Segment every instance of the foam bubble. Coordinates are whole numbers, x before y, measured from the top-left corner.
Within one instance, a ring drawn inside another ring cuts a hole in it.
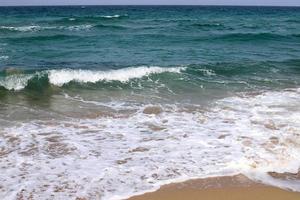
[[[300,185],[287,180],[270,182],[270,177],[266,175],[269,171],[294,173],[299,169],[300,163],[300,89],[293,89],[276,92],[264,92],[259,95],[246,94],[240,97],[235,96],[217,101],[208,111],[199,110],[196,104],[185,107],[178,105],[141,105],[135,112],[127,113],[117,113],[110,116],[101,116],[90,118],[72,119],[43,121],[39,120],[25,122],[17,126],[8,128],[1,128],[1,136],[0,151],[7,152],[0,166],[3,172],[0,176],[1,182],[4,186],[0,195],[4,199],[14,199],[17,193],[22,193],[25,199],[31,194],[35,197],[47,199],[52,195],[60,199],[81,197],[95,199],[121,199],[127,196],[155,189],[165,183],[186,179],[243,173],[254,179],[282,187],[300,191]],[[143,111],[150,107],[159,107],[161,111],[153,113]]]
[[[21,74],[14,74],[16,75],[11,75],[6,77],[0,78],[0,86],[4,87],[9,90],[21,90],[25,88],[29,80],[34,77],[34,74],[29,75]]]

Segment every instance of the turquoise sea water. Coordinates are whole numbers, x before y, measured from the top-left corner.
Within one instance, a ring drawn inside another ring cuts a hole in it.
[[[296,173],[300,166],[299,153],[300,109],[300,8],[292,7],[224,7],[202,6],[84,6],[80,7],[0,7],[0,157],[4,161],[0,163],[0,198],[13,199],[21,195],[28,197],[32,194],[35,199],[60,199],[82,197],[89,199],[116,199],[154,189],[163,183],[191,178],[243,173],[254,179],[282,187],[299,190],[299,181],[275,180],[267,174],[271,171]]]

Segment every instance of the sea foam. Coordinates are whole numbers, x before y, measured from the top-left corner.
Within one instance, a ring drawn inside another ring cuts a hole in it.
[[[79,25],[63,26],[41,26],[37,25],[21,26],[15,26],[17,27],[9,26],[0,26],[0,31],[1,29],[5,30],[21,32],[32,32],[48,30],[64,30],[75,31],[84,30],[88,30],[94,27],[94,25],[90,24],[83,24]]]
[[[44,76],[48,76],[49,80],[49,83],[58,86],[62,86],[72,81],[82,83],[94,83],[102,81],[119,81],[124,83],[132,79],[139,78],[153,74],[168,73],[179,73],[186,68],[184,67],[159,67],[153,66],[151,67],[142,66],[138,67],[132,67],[115,70],[103,71],[86,70],[78,69],[79,70],[71,69],[49,70],[42,71],[31,74],[16,74],[0,78],[0,86],[2,86],[9,90],[20,90],[25,88],[29,80],[36,76],[40,77]]]
[[[193,109],[185,109],[179,105],[142,105],[133,113],[120,113],[110,116],[87,117],[78,119],[69,117],[65,120],[35,121],[25,122],[17,126],[1,128],[2,138],[1,148],[4,152],[8,152],[0,165],[3,172],[0,177],[3,187],[0,196],[4,200],[15,199],[16,195],[21,193],[25,198],[30,196],[47,199],[54,195],[56,199],[74,198],[101,199],[123,199],[131,195],[154,190],[163,184],[186,179],[227,175],[242,173],[253,179],[284,188],[300,191],[300,180],[273,180],[267,172],[298,172],[300,164],[300,140],[299,136],[300,126],[300,89],[293,89],[276,92],[264,92],[258,95],[248,94],[226,98],[215,102],[209,110],[203,112],[197,108]],[[144,112],[159,106],[159,112]],[[18,159],[18,165],[13,165]],[[114,104],[107,104],[108,108]],[[68,97],[68,102],[73,100]]]
[[[100,17],[111,19],[112,18],[119,18],[123,16],[117,14],[115,15],[106,15]],[[126,16],[125,14],[124,16]]]
[[[0,56],[0,60],[5,60],[9,59],[9,56]]]
[[[185,68],[179,67],[170,68],[156,67],[154,66],[150,67],[143,66],[139,67],[133,67],[116,70],[102,71],[80,70],[72,70],[68,69],[56,70],[49,70],[49,77],[50,83],[55,84],[53,85],[61,86],[66,83],[73,81],[85,83],[93,83],[101,81],[115,81],[126,82],[134,78],[139,78],[153,74],[157,74],[166,72],[177,73],[181,73],[179,72]]]
[[[0,29],[4,29],[14,31],[26,32],[33,31],[37,31],[41,29],[41,27],[39,26],[32,25],[28,26],[21,26],[17,27],[9,26],[0,26]]]
[[[14,74],[16,75],[12,75],[2,78],[0,78],[0,85],[8,90],[21,90],[25,88],[26,87],[29,80],[34,77],[34,74],[29,75],[23,74]]]

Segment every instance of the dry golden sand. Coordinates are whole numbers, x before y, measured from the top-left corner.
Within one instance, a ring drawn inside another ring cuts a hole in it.
[[[281,189],[257,183],[254,182],[242,175],[237,175],[235,176],[219,177],[203,179],[190,180],[185,182],[166,185],[161,187],[158,191],[154,192],[148,193],[130,198],[129,200],[300,200],[300,193],[288,191]]]

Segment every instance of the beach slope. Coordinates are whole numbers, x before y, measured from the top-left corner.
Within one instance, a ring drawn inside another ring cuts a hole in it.
[[[300,193],[288,191],[282,189],[269,186],[254,182],[250,180],[246,177],[242,175],[238,175],[234,176],[218,177],[213,178],[190,180],[185,182],[179,183],[175,183],[163,186],[157,191],[148,193],[130,198],[129,200],[197,200],[241,200],[296,200],[300,199]]]

